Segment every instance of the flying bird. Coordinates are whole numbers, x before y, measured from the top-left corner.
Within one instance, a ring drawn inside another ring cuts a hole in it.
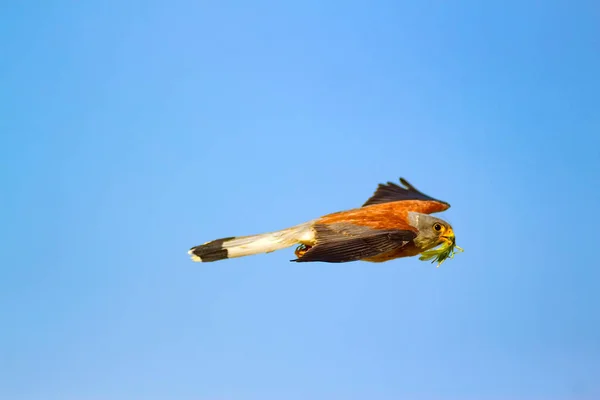
[[[438,262],[437,268],[447,259],[453,257],[456,251],[464,251],[456,245],[454,230],[449,223],[430,214],[444,211],[451,207],[449,203],[431,197],[419,191],[404,179],[400,178],[401,186],[392,182],[379,184],[373,195],[359,208],[329,214],[292,227],[277,231],[247,236],[228,237],[210,241],[191,248],[188,252],[194,262],[212,262],[221,260],[271,252],[297,245],[294,262],[320,262],[337,263],[357,261],[376,262],[384,262],[399,258],[420,255],[420,260]]]

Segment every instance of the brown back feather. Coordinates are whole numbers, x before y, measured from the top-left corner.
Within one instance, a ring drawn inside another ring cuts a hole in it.
[[[367,207],[360,208],[329,214],[318,219],[318,223],[328,224],[345,222],[363,226],[367,226],[374,229],[393,229],[410,230],[417,232],[415,228],[408,223],[408,212],[412,211],[427,214],[438,211],[444,211],[440,209],[440,204],[434,201],[428,201],[408,200],[406,201],[401,201],[377,204]]]

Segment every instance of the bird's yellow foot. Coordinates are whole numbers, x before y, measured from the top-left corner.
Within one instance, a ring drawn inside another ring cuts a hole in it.
[[[299,258],[303,256],[311,247],[303,244],[301,244],[296,248],[295,253],[295,255]]]

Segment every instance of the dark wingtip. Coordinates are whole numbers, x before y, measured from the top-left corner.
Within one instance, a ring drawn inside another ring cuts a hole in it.
[[[414,186],[408,182],[405,178],[401,177],[400,176],[399,180],[403,185],[409,188],[413,188],[414,190]]]

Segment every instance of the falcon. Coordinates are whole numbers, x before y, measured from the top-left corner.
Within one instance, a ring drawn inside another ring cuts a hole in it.
[[[451,207],[449,203],[431,197],[421,192],[404,179],[400,178],[400,185],[390,182],[379,184],[373,195],[359,208],[329,214],[282,230],[247,236],[228,237],[210,241],[191,248],[188,252],[194,262],[212,262],[221,260],[271,252],[297,245],[294,262],[316,262],[339,263],[356,261],[377,262],[384,262],[400,258],[420,255],[419,260],[437,262],[437,268],[448,258],[453,258],[456,251],[463,251],[456,243],[454,231],[450,223],[429,214],[442,212]]]

